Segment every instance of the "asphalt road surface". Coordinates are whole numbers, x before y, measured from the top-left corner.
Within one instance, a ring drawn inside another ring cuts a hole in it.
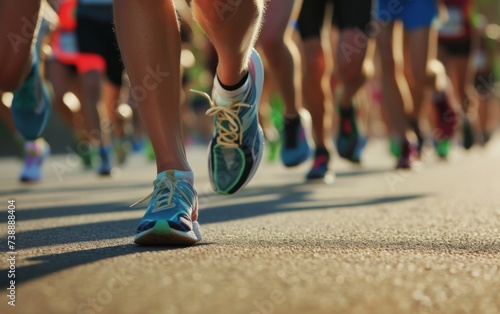
[[[385,142],[372,141],[367,149],[362,168],[338,160],[334,161],[337,177],[333,185],[305,184],[304,177],[311,163],[292,169],[264,160],[253,181],[239,194],[227,197],[214,194],[208,182],[205,148],[189,148],[188,154],[195,171],[201,207],[200,218],[204,239],[200,244],[187,248],[158,248],[137,246],[132,242],[137,222],[142,216],[145,205],[129,209],[130,205],[150,192],[156,169],[141,156],[132,156],[123,168],[114,172],[114,178],[103,179],[81,169],[75,155],[55,156],[45,162],[43,183],[25,186],[16,182],[20,161],[13,159],[0,159],[0,175],[2,254],[1,271],[2,293],[0,313],[166,313],[245,313],[249,314],[294,313],[500,313],[500,137],[498,133],[489,147],[468,152],[456,149],[448,162],[438,161],[430,151],[425,154],[425,162],[412,172],[396,172]],[[8,200],[16,200],[16,241],[12,252],[7,246]],[[15,254],[15,307],[8,305],[10,290],[7,275],[13,250]]]

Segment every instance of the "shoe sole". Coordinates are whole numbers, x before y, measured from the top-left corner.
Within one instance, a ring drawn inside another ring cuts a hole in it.
[[[22,177],[18,179],[20,180],[19,181],[23,183],[36,183],[42,180],[41,179],[40,177],[36,178],[26,177]]]
[[[98,176],[101,177],[111,177],[111,171],[100,171],[99,173],[98,171]]]
[[[198,222],[193,222],[193,231],[185,232],[177,230],[171,228],[166,220],[160,220],[155,223],[154,227],[136,235],[133,242],[139,245],[155,245],[159,246],[163,245],[184,246],[192,245],[201,240],[202,238]]]

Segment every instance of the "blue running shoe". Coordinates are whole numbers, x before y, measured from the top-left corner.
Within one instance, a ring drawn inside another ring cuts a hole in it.
[[[286,167],[293,167],[298,165],[310,158],[311,150],[308,140],[308,132],[311,127],[311,118],[309,114],[306,110],[301,110],[298,116],[291,119],[285,118],[283,133],[282,137],[283,141],[281,153],[281,160]]]
[[[25,143],[24,150],[25,153],[23,167],[20,174],[19,178],[21,182],[38,182],[41,178],[41,168],[43,161],[47,158],[50,153],[50,146],[41,138],[35,141],[30,141]]]
[[[357,125],[355,109],[352,105],[349,109],[340,109],[340,126],[339,131],[337,139],[337,150],[340,156],[341,157],[350,161],[354,163],[360,163],[362,151],[366,143],[366,139],[360,135]]]
[[[318,147],[315,152],[314,163],[311,169],[306,176],[306,181],[323,181],[324,183],[331,184],[335,181],[335,176],[333,172],[329,170],[330,154],[326,148],[322,147]]]
[[[191,183],[193,179],[193,173],[173,170],[159,173],[154,183],[154,189],[152,193],[132,206],[151,198],[145,214],[139,223],[136,236],[134,242],[141,245],[191,245],[201,240],[202,238],[197,220],[198,210],[198,203],[197,194]]]
[[[207,111],[207,115],[215,117],[215,132],[209,147],[209,174],[213,189],[220,194],[232,194],[246,186],[256,172],[262,158],[264,145],[264,136],[258,120],[258,108],[262,92],[264,73],[262,62],[257,52],[252,50],[249,67],[249,87],[241,101],[226,104],[224,100],[214,92],[213,102],[205,92],[192,91],[205,97],[209,100],[211,108]]]
[[[38,61],[36,61],[33,66],[30,73],[20,88],[14,92],[14,95],[11,108],[12,116],[17,129],[25,140],[34,140],[40,137],[44,131],[50,115],[51,107],[50,97],[40,75]]]
[[[132,148],[132,152],[135,153],[139,153],[143,151],[145,149],[146,145],[146,138],[144,137],[138,137],[136,138],[132,138],[131,142]]]
[[[97,173],[101,176],[107,176],[111,175],[112,166],[111,163],[111,157],[112,147],[110,146],[105,146],[100,148],[99,153],[101,161],[101,165]]]

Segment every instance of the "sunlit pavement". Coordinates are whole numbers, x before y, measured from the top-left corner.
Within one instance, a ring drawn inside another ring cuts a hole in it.
[[[500,308],[500,138],[498,134],[488,148],[465,152],[458,147],[447,162],[438,161],[431,152],[427,153],[424,162],[413,172],[392,171],[395,161],[389,157],[386,142],[372,141],[368,146],[362,167],[354,167],[343,161],[335,160],[337,178],[333,185],[305,184],[304,177],[311,163],[290,170],[264,160],[253,181],[239,194],[227,197],[214,194],[208,184],[206,148],[189,148],[188,154],[195,171],[201,207],[200,220],[205,238],[200,244],[189,248],[156,248],[135,246],[132,241],[136,225],[143,213],[145,204],[131,209],[129,205],[151,192],[156,167],[141,155],[132,156],[123,168],[115,171],[113,178],[104,179],[81,169],[74,154],[51,157],[44,165],[44,180],[38,184],[27,185],[16,182],[21,161],[14,159],[0,159],[1,229],[3,254],[0,273],[3,292],[0,313],[263,313],[499,313]],[[7,207],[10,199],[16,200],[16,221],[15,308],[8,305],[8,280]]]

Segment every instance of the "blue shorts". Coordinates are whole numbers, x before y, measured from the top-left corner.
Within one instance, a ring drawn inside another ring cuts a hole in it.
[[[402,20],[405,29],[408,30],[417,30],[415,29],[430,27],[438,15],[438,7],[437,0],[377,0],[376,10],[376,19],[384,23],[388,23],[397,20]]]

